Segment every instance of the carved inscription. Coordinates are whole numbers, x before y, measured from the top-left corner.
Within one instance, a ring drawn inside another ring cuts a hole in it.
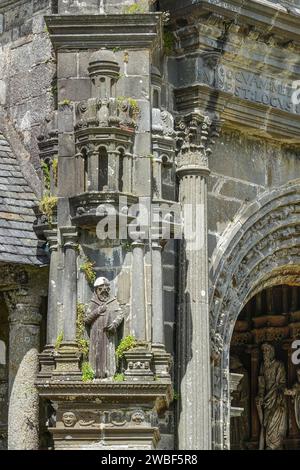
[[[259,75],[250,71],[233,69],[221,64],[213,68],[201,61],[198,68],[198,81],[199,81],[217,89],[234,95],[243,99],[280,109],[289,113],[300,114],[300,105],[294,105],[292,101],[292,95],[295,90],[292,87],[292,83],[286,83],[281,80]]]

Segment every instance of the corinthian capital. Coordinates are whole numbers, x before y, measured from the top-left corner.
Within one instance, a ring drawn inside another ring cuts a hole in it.
[[[179,117],[176,122],[177,140],[177,148],[178,152],[177,161],[179,167],[188,165],[206,167],[208,168],[208,158],[212,151],[212,147],[215,143],[215,139],[219,136],[221,122],[218,116],[210,116],[199,111],[195,111],[193,112]]]

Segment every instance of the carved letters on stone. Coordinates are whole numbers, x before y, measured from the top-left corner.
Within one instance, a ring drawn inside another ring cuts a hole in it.
[[[290,113],[300,114],[300,105],[294,106],[292,102],[292,94],[294,90],[291,83],[287,83],[281,80],[272,77],[262,76],[247,70],[230,68],[227,65],[215,63],[215,68],[212,68],[211,62],[208,63],[206,57],[198,59],[200,62],[197,68],[198,72],[197,81],[208,85],[217,89],[231,94],[243,99],[259,103],[268,106],[274,107]]]

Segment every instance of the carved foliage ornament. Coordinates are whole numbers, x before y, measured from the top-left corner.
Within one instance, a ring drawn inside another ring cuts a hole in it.
[[[193,113],[179,117],[176,122],[177,139],[178,163],[181,165],[202,163],[207,164],[209,155],[212,153],[212,147],[215,143],[215,139],[219,136],[221,123],[220,119],[216,115],[213,119],[209,115],[204,115],[199,112],[195,112]]]

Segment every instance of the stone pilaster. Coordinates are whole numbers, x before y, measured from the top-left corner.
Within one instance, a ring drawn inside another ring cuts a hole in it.
[[[169,378],[170,355],[166,353],[165,346],[164,323],[163,298],[163,283],[162,260],[162,245],[159,240],[155,241],[152,241],[152,313],[152,349],[154,357],[155,376],[159,378]]]
[[[63,312],[64,322],[63,341],[55,358],[56,366],[54,373],[55,376],[60,376],[65,377],[70,380],[71,378],[75,379],[80,377],[81,373],[79,369],[79,355],[76,340],[77,295],[77,263],[78,249],[77,240],[78,235],[75,227],[63,227],[61,230],[61,239],[64,252],[63,290]]]
[[[39,377],[50,378],[55,367],[54,354],[54,348],[58,333],[57,323],[58,323],[57,297],[58,253],[58,249],[57,230],[48,230],[44,232],[48,242],[50,257],[49,278],[48,297],[47,320],[47,342],[43,351],[39,356],[39,360],[41,369],[39,373]]]
[[[5,295],[9,311],[9,325],[10,329],[9,338],[9,405],[8,428],[8,448],[11,450],[31,450],[38,449],[39,445],[39,401],[38,392],[35,386],[35,382],[38,371],[38,354],[40,342],[40,326],[41,318],[40,309],[41,297],[30,289],[22,289],[9,292]]]
[[[145,245],[143,241],[137,239],[132,245],[132,255],[133,259],[132,264],[132,327],[134,335],[138,341],[145,341],[146,337],[146,321],[145,298],[145,285],[144,262],[144,251]]]
[[[184,232],[180,250],[180,278],[179,317],[177,345],[178,349],[179,369],[178,386],[181,399],[179,415],[178,436],[179,448],[189,450],[206,450],[211,448],[211,385],[208,282],[207,212],[207,179],[209,175],[208,160],[210,136],[212,121],[207,117],[195,112],[181,119],[178,125],[178,134],[181,150],[178,156],[179,197],[184,215]]]

